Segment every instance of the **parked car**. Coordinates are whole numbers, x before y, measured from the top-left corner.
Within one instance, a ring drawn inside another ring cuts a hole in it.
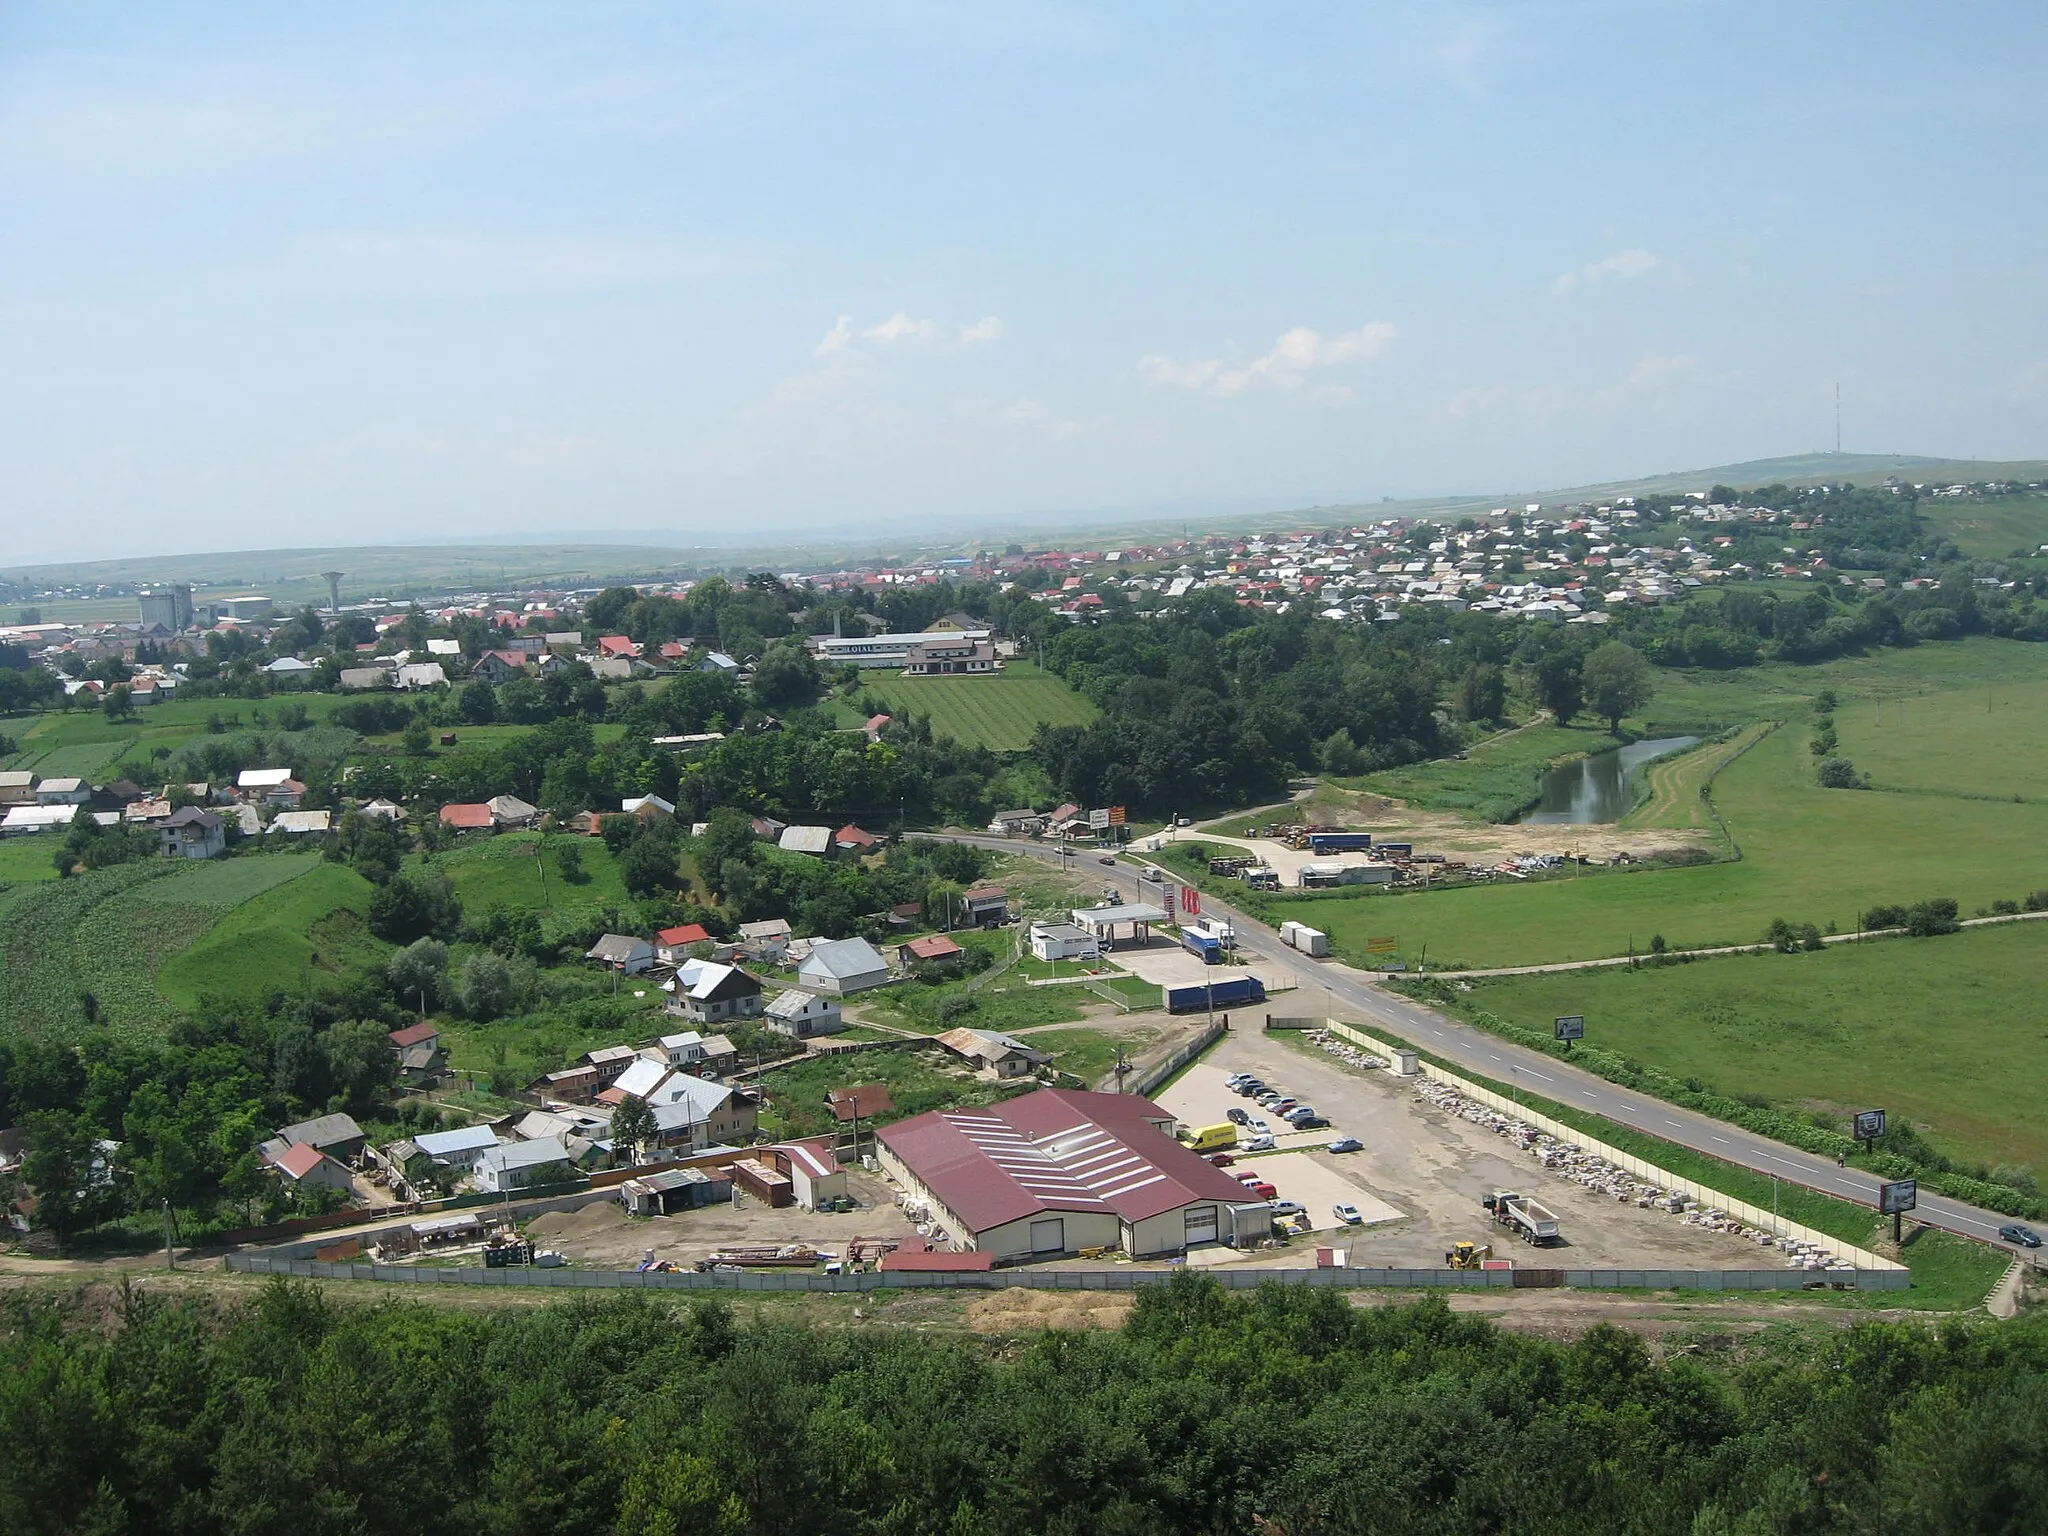
[[[1269,1201],[1277,1197],[1277,1188],[1270,1183],[1248,1175],[1243,1185],[1252,1197]]]
[[[1294,1129],[1303,1131],[1328,1128],[1330,1124],[1327,1118],[1312,1114],[1293,1118],[1291,1122]]]
[[[1224,1151],[1208,1155],[1207,1161],[1219,1168],[1229,1167],[1236,1162],[1236,1157]]]
[[[1339,1220],[1348,1225],[1362,1224],[1362,1217],[1357,1207],[1349,1202],[1344,1202],[1333,1205],[1333,1212]]]
[[[1299,1101],[1290,1096],[1283,1096],[1268,1107],[1273,1111],[1284,1117],[1299,1106]]]
[[[1286,1217],[1305,1214],[1305,1207],[1295,1200],[1269,1199],[1269,1205],[1275,1217]]]
[[[1999,1230],[1999,1235],[2002,1240],[2027,1248],[2038,1248],[2042,1246],[2042,1238],[2031,1229],[2021,1224],[2014,1223],[2002,1226]]]
[[[1312,1118],[1315,1114],[1313,1107],[1308,1105],[1297,1105],[1282,1112],[1282,1118],[1291,1122],[1304,1118]]]
[[[1283,1096],[1276,1090],[1261,1088],[1252,1095],[1256,1103],[1263,1107],[1270,1108],[1280,1100]]]
[[[1264,1119],[1254,1116],[1247,1119],[1246,1128],[1256,1134],[1271,1136],[1272,1128]]]
[[[1239,1107],[1232,1107],[1226,1111],[1226,1119],[1231,1122],[1240,1126],[1248,1126],[1250,1122],[1250,1117],[1247,1111]]]
[[[1238,1084],[1234,1091],[1241,1096],[1251,1097],[1265,1091],[1265,1087],[1261,1081],[1256,1078],[1250,1078]]]
[[[1326,1150],[1331,1153],[1346,1153],[1362,1151],[1363,1143],[1356,1138],[1346,1136],[1335,1139],[1327,1145]]]
[[[1234,1091],[1238,1086],[1255,1080],[1254,1075],[1249,1073],[1235,1073],[1226,1078],[1226,1086]]]
[[[1246,1152],[1259,1152],[1272,1150],[1276,1144],[1270,1134],[1258,1132],[1240,1144],[1240,1150]]]

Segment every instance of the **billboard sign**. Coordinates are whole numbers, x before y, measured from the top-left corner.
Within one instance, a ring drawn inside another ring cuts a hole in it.
[[[1867,1142],[1883,1138],[1886,1133],[1886,1111],[1881,1108],[1854,1113],[1852,1134],[1855,1140]]]
[[[1177,894],[1179,887],[1169,884],[1162,887],[1162,904],[1166,914],[1166,919],[1170,924],[1176,921]]]
[[[1126,825],[1128,821],[1127,808],[1123,806],[1112,806],[1107,809],[1107,824],[1114,826]]]
[[[1398,953],[1398,936],[1393,936],[1369,937],[1365,946],[1367,954],[1377,956]]]
[[[1895,1216],[1915,1209],[1917,1201],[1917,1180],[1909,1179],[1882,1183],[1879,1193],[1879,1208],[1881,1214]]]
[[[1584,1039],[1584,1015],[1558,1016],[1554,1021],[1555,1037],[1558,1041],[1568,1042]]]
[[[1099,831],[1107,828],[1111,823],[1111,814],[1109,810],[1100,808],[1089,811],[1088,818],[1090,827]]]

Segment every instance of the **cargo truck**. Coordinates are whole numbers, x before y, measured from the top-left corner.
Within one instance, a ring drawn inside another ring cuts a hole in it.
[[[1169,1013],[1203,1012],[1213,1007],[1218,1010],[1266,1002],[1266,993],[1262,982],[1254,977],[1217,978],[1214,982],[1167,986],[1162,988],[1163,1005]]]
[[[1309,851],[1318,856],[1333,853],[1368,851],[1373,845],[1372,835],[1365,832],[1336,831],[1332,832],[1311,832],[1308,837]]]
[[[1533,1245],[1546,1246],[1562,1242],[1561,1227],[1556,1215],[1531,1196],[1515,1192],[1498,1192],[1486,1197],[1482,1203],[1492,1214],[1495,1221],[1511,1230]]]
[[[1326,934],[1298,922],[1290,921],[1282,925],[1280,934],[1283,944],[1311,957],[1319,958],[1326,957],[1329,952],[1328,939]]]
[[[1183,947],[1209,965],[1221,964],[1224,958],[1222,942],[1212,935],[1193,929],[1183,929],[1180,934]]]

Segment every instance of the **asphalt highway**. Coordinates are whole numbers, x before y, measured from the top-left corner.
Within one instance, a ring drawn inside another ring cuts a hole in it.
[[[1573,1105],[1722,1160],[1876,1209],[1879,1178],[1611,1083],[1549,1055],[1526,1050],[1385,989],[1372,977],[1338,961],[1311,959],[1281,944],[1277,932],[1203,891],[1202,913],[1227,917],[1235,927],[1242,966],[1271,980],[1284,977],[1310,994],[1327,993],[1327,1015],[1380,1023],[1442,1058],[1498,1082],[1520,1085],[1553,1101]],[[1912,1220],[1998,1246],[2034,1263],[2036,1255],[1999,1240],[1998,1229],[2013,1219],[1922,1190]],[[1113,883],[1131,899],[1157,901],[1161,882],[1145,880],[1126,855],[1107,866],[1091,850],[1066,856],[1065,861]],[[1059,864],[1064,859],[1057,847],[993,836],[955,835],[954,840]]]

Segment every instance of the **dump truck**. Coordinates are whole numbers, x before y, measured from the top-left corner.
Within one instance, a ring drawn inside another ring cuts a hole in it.
[[[1562,1241],[1560,1224],[1555,1214],[1531,1196],[1516,1192],[1497,1192],[1486,1197],[1482,1203],[1492,1214],[1495,1221],[1533,1245],[1546,1246]]]
[[[1492,1254],[1491,1246],[1467,1241],[1459,1241],[1445,1255],[1447,1267],[1458,1270],[1479,1270]]]

